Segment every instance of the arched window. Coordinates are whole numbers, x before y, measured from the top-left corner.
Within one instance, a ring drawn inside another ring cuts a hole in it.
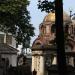
[[[37,42],[36,45],[41,45],[41,43]]]
[[[71,34],[73,34],[73,25],[71,25]]]
[[[56,27],[54,23],[51,28],[51,32],[54,33],[56,32]]]
[[[74,36],[75,34],[75,27],[74,29]]]
[[[65,33],[68,33],[69,25],[65,25]]]

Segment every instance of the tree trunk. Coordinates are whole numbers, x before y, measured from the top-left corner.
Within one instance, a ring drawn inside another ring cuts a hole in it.
[[[62,1],[64,0],[55,0],[55,13],[56,17],[55,15],[56,21],[55,20],[56,28],[56,37],[57,51],[57,57],[58,69],[59,75],[66,75],[66,60],[65,53],[64,40],[64,35],[63,22],[63,5]]]

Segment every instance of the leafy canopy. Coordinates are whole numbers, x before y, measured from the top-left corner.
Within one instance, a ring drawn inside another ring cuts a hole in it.
[[[34,28],[30,22],[30,15],[28,10],[27,9],[28,4],[29,6],[29,1],[27,0],[0,0],[0,31],[7,32],[11,32],[15,37],[18,42],[18,44],[23,44],[24,49],[25,47],[29,47],[31,36],[35,35],[34,34]]]
[[[54,1],[44,0],[43,1],[39,0],[38,1],[39,5],[38,3],[38,9],[41,9],[41,11],[46,11],[47,13],[52,12],[56,11],[55,10],[55,0]]]

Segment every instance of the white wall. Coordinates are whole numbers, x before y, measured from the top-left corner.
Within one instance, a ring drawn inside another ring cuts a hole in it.
[[[9,65],[16,66],[17,66],[17,55],[13,55],[7,54],[2,54],[2,58],[8,58],[9,60]]]
[[[15,48],[16,48],[16,41],[14,37],[12,37],[12,45],[11,46]]]
[[[13,55],[11,56],[12,58],[12,64],[11,62],[12,66],[17,66],[17,55]]]

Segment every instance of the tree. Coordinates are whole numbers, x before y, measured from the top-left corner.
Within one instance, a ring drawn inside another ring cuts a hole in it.
[[[64,40],[64,33],[63,29],[64,31],[63,26],[63,6],[62,1],[64,0],[56,0],[52,2],[47,0],[43,0],[45,1],[40,2],[42,1],[39,1],[39,7],[38,8],[42,10],[40,11],[53,12],[55,11],[55,15],[56,21],[55,19],[56,31],[56,37],[57,51],[57,59],[58,67],[59,75],[66,75],[66,60],[65,53]]]
[[[16,39],[18,43],[18,44],[22,44],[24,49],[26,46],[26,48],[29,47],[31,36],[35,35],[34,34],[34,28],[30,22],[30,18],[31,18],[28,10],[27,9],[28,4],[29,6],[29,1],[27,0],[0,0],[0,31],[7,32],[8,33],[9,32],[13,34],[13,35]]]

